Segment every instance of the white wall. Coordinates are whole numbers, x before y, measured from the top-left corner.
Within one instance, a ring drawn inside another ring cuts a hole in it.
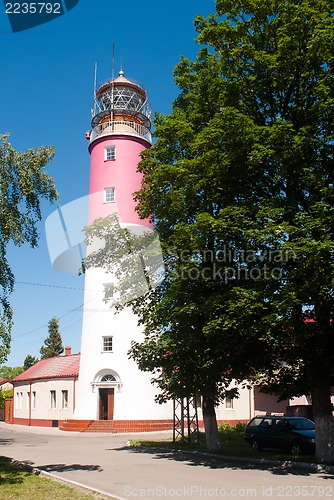
[[[65,420],[73,417],[75,385],[74,379],[53,379],[51,380],[46,380],[32,381],[31,386],[29,382],[16,382],[14,390],[14,418],[29,418],[29,400],[28,393],[31,392],[31,410],[30,415],[31,419]],[[68,408],[62,408],[62,390],[68,390]],[[50,393],[51,389],[56,391],[56,407],[51,409],[51,397]],[[36,392],[36,402],[35,409],[33,406],[33,392]]]
[[[161,405],[154,402],[154,397],[158,390],[151,383],[152,374],[140,371],[135,361],[128,359],[128,350],[130,349],[132,340],[138,341],[142,339],[142,328],[138,326],[137,317],[128,309],[116,314],[110,305],[103,302],[104,291],[103,284],[114,280],[101,269],[91,269],[86,272],[85,293],[85,305],[84,310],[80,366],[78,386],[77,402],[74,419],[98,419],[99,388],[93,384],[101,373],[114,373],[120,382],[114,389],[114,420],[140,420],[173,419],[172,403]],[[113,352],[102,352],[102,336],[113,336]]]

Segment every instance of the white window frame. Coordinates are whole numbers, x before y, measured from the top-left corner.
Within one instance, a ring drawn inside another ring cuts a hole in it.
[[[234,398],[229,396],[226,396],[225,399],[225,408],[229,410],[233,410],[234,408]]]
[[[50,390],[50,409],[55,409],[56,407],[57,402],[56,391],[54,390]]]
[[[62,407],[61,405],[62,410],[67,410],[69,406],[68,402],[68,398],[69,392],[68,390],[62,390],[61,393],[62,398],[61,401]]]
[[[35,410],[36,408],[36,391],[33,391],[32,394],[32,410]]]
[[[115,161],[116,159],[116,146],[114,145],[108,145],[110,146],[106,146],[104,150],[104,161]]]
[[[112,186],[104,188],[104,203],[114,203],[115,201],[115,187],[110,187]]]
[[[109,353],[113,352],[113,336],[109,335],[104,335],[102,338],[102,352],[105,353]],[[111,349],[106,349],[106,344],[109,341],[111,342]],[[106,343],[104,342],[106,341]]]

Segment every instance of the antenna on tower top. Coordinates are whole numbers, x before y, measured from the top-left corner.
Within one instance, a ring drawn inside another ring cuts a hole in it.
[[[112,48],[112,76],[111,95],[111,120],[113,120],[114,101],[114,65],[115,67],[114,60],[114,41],[113,39]]]
[[[97,106],[96,97],[97,77],[97,62],[95,62],[94,73],[94,97],[93,99],[94,107],[93,109],[95,115],[96,109],[96,104]]]
[[[97,76],[97,62],[95,62],[94,75],[94,96],[96,92]]]
[[[115,45],[113,40],[112,47],[112,79],[114,79],[114,74],[115,60],[114,62],[115,54]]]

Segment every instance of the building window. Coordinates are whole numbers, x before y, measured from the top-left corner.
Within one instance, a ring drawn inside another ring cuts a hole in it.
[[[56,392],[55,390],[51,390],[50,393],[50,408],[52,409],[56,408]]]
[[[105,161],[111,161],[116,160],[116,146],[114,145],[110,146],[105,147],[105,151],[104,158]]]
[[[113,187],[108,187],[104,189],[104,202],[115,202],[115,188]]]
[[[32,394],[32,409],[35,410],[36,408],[36,391],[33,391]]]
[[[16,396],[15,406],[17,410],[19,409],[20,401],[20,395],[17,391]]]
[[[115,382],[116,380],[116,379],[112,374],[108,374],[106,375],[101,378],[101,382]]]
[[[62,409],[68,409],[68,390],[62,390]]]
[[[226,409],[233,409],[233,398],[232,398],[228,396],[226,396],[225,399],[225,405]]]
[[[26,409],[29,410],[30,402],[30,392],[27,392],[26,399]]]
[[[194,406],[197,407],[201,408],[202,406],[202,397],[201,395],[198,395],[194,396]]]
[[[105,336],[103,337],[103,341],[102,348],[103,352],[111,352],[113,347],[112,336]]]
[[[114,283],[106,283],[102,286],[104,286],[104,298],[105,300],[109,300],[109,299],[113,298],[114,290]]]

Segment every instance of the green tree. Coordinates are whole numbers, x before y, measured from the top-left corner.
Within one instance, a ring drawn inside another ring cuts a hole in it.
[[[61,355],[63,353],[64,349],[60,332],[59,331],[59,323],[57,318],[55,316],[49,320],[48,327],[49,336],[45,339],[44,344],[40,349],[41,359],[43,359]]]
[[[255,338],[267,342],[262,347],[267,367],[259,366],[268,390],[284,398],[305,393],[311,396],[317,431],[317,457],[319,461],[333,463],[334,426],[330,396],[334,384],[333,275],[334,226],[333,221],[334,167],[333,156],[334,10],[330,1],[254,2],[217,2],[217,15],[208,19],[198,18],[196,23],[200,42],[214,48],[213,58],[218,64],[221,77],[221,119],[232,131],[237,119],[247,123],[247,131],[234,129],[239,136],[234,147],[228,143],[222,145],[222,152],[239,160],[239,166],[230,160],[230,168],[234,166],[238,181],[242,181],[236,199],[219,214],[228,224],[235,223],[234,233],[242,236],[244,250],[252,249],[265,256],[260,266],[259,258],[245,264],[249,270],[263,266],[257,282],[238,291],[235,310],[239,317],[238,322],[250,321],[256,312]],[[179,103],[190,104],[193,85],[189,81]],[[194,66],[185,62],[187,78],[194,73]],[[264,271],[264,262],[269,266],[269,280]],[[205,61],[212,57],[206,52]],[[180,81],[185,81],[179,71]],[[238,308],[242,299],[243,309]]]
[[[1,367],[0,368],[0,378],[6,378],[10,380],[12,379],[23,372],[24,370],[22,366],[13,367],[7,366],[3,366]]]
[[[249,0],[244,2],[216,1],[216,14],[206,19],[198,17],[195,21],[199,41],[203,46],[194,62],[182,58],[175,70],[175,80],[181,91],[168,117],[158,115],[155,120],[157,141],[151,149],[145,151],[139,169],[144,175],[143,187],[137,196],[139,214],[144,218],[153,215],[164,253],[165,279],[158,287],[151,287],[144,296],[130,302],[145,328],[145,342],[134,344],[131,353],[141,369],[155,371],[155,380],[162,392],[161,398],[202,393],[204,419],[208,450],[218,448],[214,406],[225,397],[231,380],[258,380],[281,398],[311,394],[317,430],[317,459],[323,462],[334,463],[334,428],[330,396],[334,381],[334,296],[333,289],[334,229],[333,224],[334,182],[333,138],[334,133],[334,20],[332,3],[324,0],[273,1]],[[106,242],[106,255],[90,255],[90,262],[108,267],[110,261],[115,265],[129,242],[126,232],[118,255],[106,221],[100,221],[90,233],[91,237],[102,236]],[[130,244],[140,249],[141,242]]]
[[[7,398],[9,398],[13,396],[13,389],[9,389],[11,390],[0,391],[0,408],[5,408],[5,403]]]
[[[14,277],[7,258],[7,249],[9,242],[19,246],[27,242],[32,247],[36,247],[38,242],[37,222],[41,220],[41,213],[40,200],[44,198],[52,202],[58,198],[52,178],[44,170],[45,166],[53,157],[55,150],[51,147],[42,147],[24,152],[17,152],[8,141],[8,134],[0,135],[0,233],[1,237],[0,242],[0,338],[1,342],[0,351],[0,362],[5,362],[10,351],[11,332],[13,312],[9,302],[9,296],[14,286]]]
[[[23,367],[24,371],[31,367],[32,366],[36,363],[38,362],[38,358],[35,357],[29,354],[25,358]]]

